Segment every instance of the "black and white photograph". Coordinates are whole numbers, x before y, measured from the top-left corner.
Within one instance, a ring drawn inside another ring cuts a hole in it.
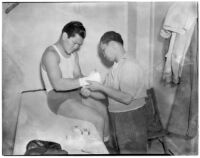
[[[198,1],[77,1],[37,1],[21,1],[10,2],[5,0],[2,4],[2,117],[2,156],[93,156],[97,155],[140,156],[162,155],[173,156],[197,156],[199,143],[198,114],[198,72],[199,60],[198,49],[199,36],[198,27],[199,5]]]

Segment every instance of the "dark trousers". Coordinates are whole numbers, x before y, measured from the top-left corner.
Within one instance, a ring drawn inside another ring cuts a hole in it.
[[[113,133],[114,131],[115,140],[119,149],[120,154],[146,154],[147,152],[147,131],[146,124],[145,111],[144,106],[138,109],[126,112],[114,113],[111,112],[110,115],[111,122],[114,130]]]
[[[48,91],[47,98],[48,105],[50,109],[53,113],[57,114],[57,112],[62,103],[69,99],[73,99],[78,101],[81,102],[82,102],[81,98],[80,91],[79,89],[73,89],[75,90],[71,90],[62,92],[56,92],[55,90],[51,90],[49,93]]]

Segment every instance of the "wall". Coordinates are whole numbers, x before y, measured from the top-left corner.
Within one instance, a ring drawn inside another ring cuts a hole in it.
[[[158,2],[152,4],[152,17],[151,15],[152,22],[151,29],[152,27],[151,33],[152,31],[152,39],[153,49],[152,47],[153,55],[153,68],[152,66],[153,74],[153,86],[155,90],[156,94],[157,102],[161,117],[163,124],[166,128],[170,115],[175,98],[175,94],[176,92],[177,86],[173,87],[164,85],[161,81],[164,62],[164,55],[168,50],[169,41],[165,41],[160,35],[160,31],[166,14],[169,8],[174,2]],[[185,139],[181,137],[173,136],[169,135],[171,136],[167,137],[168,146],[172,152],[173,151],[175,155],[197,155],[198,153],[198,135],[197,135],[192,139]],[[192,47],[195,50],[195,52],[198,46],[194,44],[198,41],[194,41]],[[195,128],[193,132],[197,132]],[[177,120],[178,118],[180,116],[177,116]],[[188,76],[190,75],[188,72]],[[176,118],[176,116],[173,117]]]
[[[153,51],[153,85],[155,89],[156,93],[157,100],[162,120],[164,126],[166,126],[168,121],[171,110],[171,107],[174,100],[175,93],[176,87],[170,87],[163,85],[161,81],[162,73],[164,62],[164,54],[166,53],[168,45],[164,39],[160,36],[160,32],[166,14],[169,8],[173,3],[174,2],[156,2],[158,3],[154,3],[154,20],[153,18],[154,23],[153,32],[154,32],[153,43],[154,46]]]
[[[129,2],[128,5],[128,29],[127,27],[128,32],[127,36],[128,40],[128,51],[132,56],[132,57],[137,59],[140,63],[144,70],[144,77],[146,85],[149,89],[152,85],[152,83],[150,83],[153,77],[151,72],[152,72],[151,59],[153,55],[153,53],[151,50],[151,7],[152,3],[148,2],[139,2],[141,3],[133,2]]]
[[[145,71],[145,75],[144,79],[148,88],[154,87],[156,94],[157,100],[162,122],[165,127],[168,121],[171,110],[171,108],[174,98],[176,88],[164,86],[161,82],[162,71],[164,63],[164,54],[166,50],[165,46],[167,46],[166,41],[160,37],[160,32],[164,18],[167,12],[169,7],[171,6],[172,2],[155,2],[157,3],[149,2],[142,2],[138,3],[129,3],[128,12],[128,51],[133,52],[133,56],[139,60]]]
[[[128,31],[127,35],[128,49],[127,48],[128,53],[132,55],[135,59],[136,55],[136,46],[137,40],[136,42],[137,36],[136,37],[137,31],[137,2],[130,2],[126,4],[128,5],[127,9],[128,7],[127,16],[128,19],[127,24],[127,33]]]
[[[103,77],[108,70],[109,69],[102,64],[97,52],[97,45],[101,35],[106,31],[114,30],[120,33],[124,39],[125,44],[125,48],[127,48],[127,24],[127,4],[122,2],[118,3],[106,3],[100,3],[26,3],[21,3],[8,14],[5,14],[5,10],[7,6],[6,2],[3,5],[3,44],[2,42],[3,50],[3,102],[3,154],[9,155],[12,151],[19,103],[20,103],[20,93],[25,90],[39,89],[42,88],[39,72],[39,65],[41,56],[45,48],[58,40],[63,25],[72,20],[80,20],[85,26],[87,30],[87,35],[81,50],[79,53],[80,57],[80,63],[84,74],[88,74],[91,70],[96,69],[101,72]]]
[[[150,78],[151,78],[150,74],[151,70],[151,62],[150,58],[152,54],[150,47],[150,43],[151,25],[151,3],[149,2],[143,2],[137,4],[137,20],[136,43],[136,58],[140,63],[142,66],[144,70],[144,79],[148,88],[151,87],[150,82]]]

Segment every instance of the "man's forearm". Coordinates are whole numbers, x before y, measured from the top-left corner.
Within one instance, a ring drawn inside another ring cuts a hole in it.
[[[110,97],[115,100],[124,104],[125,104],[129,105],[132,101],[133,99],[131,95],[127,93],[125,93],[119,90],[112,88],[104,86],[103,86],[101,90],[101,91],[107,95],[109,97]]]
[[[100,92],[92,92],[91,90],[90,97],[91,97],[95,99],[105,99],[106,98],[105,94],[104,94]]]
[[[81,87],[80,84],[79,79],[70,79],[66,78],[68,79],[62,79],[55,84],[54,84],[53,88],[57,91],[64,91],[76,89]]]

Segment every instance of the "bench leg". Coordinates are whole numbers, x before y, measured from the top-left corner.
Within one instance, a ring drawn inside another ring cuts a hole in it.
[[[158,139],[161,144],[162,144],[164,152],[164,154],[171,155],[168,150],[166,141],[164,136]]]

